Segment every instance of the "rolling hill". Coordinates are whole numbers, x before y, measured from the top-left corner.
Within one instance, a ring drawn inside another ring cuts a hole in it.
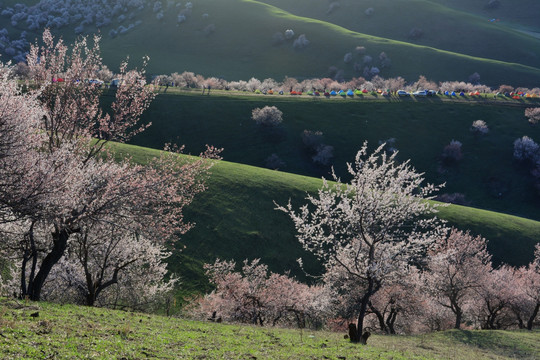
[[[224,148],[224,160],[261,167],[265,167],[267,158],[275,152],[285,163],[281,170],[298,174],[317,177],[328,175],[330,168],[314,164],[299,135],[306,129],[323,131],[323,142],[334,147],[333,164],[338,175],[346,179],[346,162],[351,161],[363,142],[367,139],[373,148],[381,141],[393,138],[401,160],[412,159],[412,165],[425,174],[427,181],[438,184],[446,182],[445,193],[464,193],[468,205],[540,220],[539,200],[528,170],[513,160],[513,141],[525,135],[540,142],[540,128],[529,124],[524,115],[524,107],[532,105],[517,101],[513,104],[504,104],[487,99],[475,101],[443,100],[439,97],[430,99],[399,99],[395,97],[373,101],[367,99],[328,99],[305,96],[295,97],[234,95],[214,92],[209,96],[202,96],[200,92],[172,92],[160,93],[144,116],[144,120],[153,122],[153,126],[133,140],[133,144],[160,149],[165,142],[185,144],[188,151],[198,155],[207,143]],[[267,131],[259,127],[250,119],[252,108],[275,105],[283,114],[284,121],[276,131]],[[463,159],[455,165],[445,166],[440,159],[443,148],[453,139],[462,142]],[[486,121],[491,132],[484,136],[475,136],[470,130],[472,122],[479,119]]]
[[[299,0],[295,1],[279,0],[260,0],[297,15],[333,23],[355,32],[427,46],[452,52],[522,64],[538,68],[540,64],[540,44],[538,39],[515,30],[498,21],[489,22],[494,15],[455,10],[448,1],[440,3],[423,0],[396,1],[390,0],[373,0],[365,1],[343,0],[330,2],[326,0]],[[373,15],[367,16],[365,12],[369,8],[373,9]]]
[[[476,72],[480,73],[482,82],[495,86],[503,83],[534,87],[540,79],[540,70],[536,59],[537,47],[531,37],[505,31],[497,32],[478,18],[465,14],[458,16],[448,8],[431,3],[411,2],[418,9],[427,9],[414,17],[428,19],[440,10],[440,18],[452,24],[463,18],[467,27],[448,37],[426,36],[427,46],[414,44],[389,38],[364,34],[346,26],[348,20],[344,18],[341,26],[330,19],[323,20],[307,17],[296,16],[285,10],[253,0],[196,0],[187,8],[185,3],[178,7],[175,2],[163,2],[161,10],[155,12],[149,1],[143,10],[131,10],[111,16],[105,23],[102,13],[78,13],[69,18],[78,19],[57,29],[52,21],[53,31],[70,42],[76,37],[75,30],[83,34],[94,33],[99,19],[104,60],[113,70],[128,54],[135,63],[145,55],[151,56],[149,74],[161,74],[188,70],[208,76],[219,76],[230,80],[272,77],[278,79],[288,76],[303,78],[330,76],[329,68],[333,66],[342,69],[346,78],[362,75],[362,68],[354,70],[354,62],[362,63],[363,55],[358,55],[348,64],[344,64],[344,55],[362,45],[375,60],[370,66],[382,67],[377,60],[380,53],[385,52],[392,61],[392,66],[380,70],[383,77],[401,76],[412,82],[421,74],[436,81],[451,80],[467,80],[470,75]],[[459,46],[437,46],[446,38],[459,43],[471,33],[476,33],[487,44],[494,39],[499,39],[498,47],[490,54],[487,45],[483,51],[473,51],[474,44],[458,52]],[[0,16],[0,27],[5,27],[11,40],[18,38],[21,31],[26,31],[25,40],[32,42],[42,31],[29,28],[24,19],[14,22],[9,15]],[[286,29],[294,29],[295,37],[275,44],[272,37],[278,32],[283,34]],[[392,24],[394,20],[377,22],[382,34],[393,36]],[[302,33],[310,43],[303,48],[294,48],[293,44]],[[13,42],[3,44],[13,52],[19,52]],[[409,30],[410,22],[395,26]],[[57,18],[60,23],[63,17],[54,12]],[[476,56],[466,55],[468,50]]]
[[[289,270],[301,279],[305,279],[303,272],[299,269],[296,259],[302,257],[307,271],[313,274],[319,271],[316,261],[302,250],[295,238],[293,224],[286,215],[275,210],[274,202],[285,205],[290,199],[296,207],[304,205],[306,193],[315,193],[322,183],[320,179],[222,161],[212,168],[207,191],[199,195],[186,211],[186,220],[195,222],[196,226],[181,238],[170,261],[171,269],[182,276],[181,294],[186,294],[208,290],[208,284],[202,269],[204,262],[213,262],[216,257],[238,260],[260,258],[269,265],[270,270],[281,273]],[[515,265],[524,265],[532,260],[534,245],[540,240],[540,222],[503,214],[461,206],[452,205],[441,210],[440,217],[459,228],[468,229],[474,234],[481,234],[489,240],[488,248],[497,264],[503,262]],[[119,157],[129,153],[136,162],[144,163],[149,157],[157,155],[157,150],[122,144],[111,144]]]
[[[489,7],[489,0],[427,0],[435,3],[439,3],[449,7],[475,14],[483,17],[499,19],[502,24],[522,29],[526,29],[537,33],[540,32],[540,23],[538,17],[540,10],[540,3],[535,0],[522,0],[518,2],[510,0],[498,0],[499,5]]]

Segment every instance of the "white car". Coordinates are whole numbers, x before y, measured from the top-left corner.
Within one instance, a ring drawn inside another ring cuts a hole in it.
[[[421,90],[413,92],[413,94],[414,96],[423,97],[427,96],[427,92],[424,90]]]
[[[397,93],[398,96],[409,96],[411,95],[407,92],[403,90],[398,90]]]
[[[88,82],[90,84],[94,84],[100,86],[104,84],[104,82],[98,79],[89,79]]]

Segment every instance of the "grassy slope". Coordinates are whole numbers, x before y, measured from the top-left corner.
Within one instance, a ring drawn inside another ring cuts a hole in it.
[[[402,76],[412,81],[422,74],[435,80],[466,80],[471,73],[479,72],[484,82],[494,85],[505,83],[533,87],[540,79],[540,69],[517,64],[473,57],[387,39],[361,34],[330,23],[308,18],[297,17],[277,8],[251,0],[199,0],[194,4],[193,13],[187,22],[177,25],[177,9],[168,11],[162,21],[157,21],[153,12],[146,10],[143,23],[127,34],[112,39],[107,35],[111,27],[100,29],[103,35],[102,46],[105,62],[114,68],[128,55],[133,59],[139,59],[146,54],[151,56],[149,72],[157,74],[188,70],[204,74],[224,77],[228,79],[247,79],[253,76],[260,78],[272,77],[281,80],[285,75],[299,77],[322,77],[328,75],[328,68],[333,65],[343,68],[345,77],[355,76],[352,63],[345,66],[342,56],[362,44],[375,57],[384,50],[393,61],[392,68],[383,70],[382,76]],[[291,28],[298,34],[305,34],[311,43],[303,51],[294,51],[291,41],[279,46],[272,46],[272,34]],[[72,28],[59,31],[69,43],[74,37]],[[216,32],[206,37],[203,30],[208,24],[215,24]],[[6,18],[0,18],[0,25],[12,30]],[[29,32],[27,38],[31,39],[39,35]],[[201,16],[205,13],[210,15],[205,21]]]
[[[500,1],[501,5],[498,9],[493,9],[489,10],[484,7],[489,2],[482,0],[428,0],[435,3],[441,3],[447,6],[479,15],[488,18],[493,18],[500,19],[500,24],[515,27],[525,28],[536,32],[540,32],[540,23],[538,20],[538,15],[540,11],[540,3],[536,0],[521,0],[517,2],[510,0],[504,0]]]
[[[336,170],[339,176],[346,176],[345,163],[351,161],[365,139],[374,147],[380,140],[394,137],[402,160],[411,159],[414,166],[432,183],[446,183],[445,193],[462,192],[473,206],[540,220],[537,197],[527,171],[517,166],[512,157],[514,139],[526,135],[540,142],[540,127],[530,127],[524,116],[522,107],[497,105],[492,103],[446,102],[426,99],[401,101],[395,98],[375,102],[357,99],[316,99],[305,96],[298,98],[271,96],[224,96],[214,93],[210,96],[202,96],[198,93],[184,94],[160,94],[144,116],[155,124],[133,141],[138,145],[159,149],[165,141],[186,145],[187,151],[198,154],[207,143],[224,148],[223,156],[225,160],[263,167],[268,156],[275,152],[286,164],[282,171],[318,177],[328,174],[329,169],[314,166],[299,136],[304,129],[319,130],[324,133],[326,143],[334,146]],[[260,129],[250,119],[252,108],[275,104],[284,114],[284,122],[276,135]],[[439,158],[443,147],[453,139],[462,141],[464,158],[457,166],[442,167]],[[491,131],[484,137],[476,137],[469,131],[472,121],[484,118]]]
[[[506,331],[448,331],[416,336],[387,336],[373,335],[369,340],[369,347],[350,344],[340,333],[261,328],[246,326],[197,322],[159,316],[69,305],[58,305],[46,303],[23,303],[0,298],[0,357],[4,359],[29,359],[44,358],[67,359],[83,358],[104,359],[133,359],[148,358],[171,359],[302,359],[310,358],[323,359],[379,359],[384,360],[427,359],[532,359],[540,357],[540,332]],[[29,316],[39,310],[38,319]]]
[[[421,73],[436,80],[465,79],[475,71],[481,72],[483,81],[494,84],[509,83],[531,85],[540,78],[540,70],[519,65],[461,55],[430,48],[360,34],[326,22],[294,16],[277,8],[249,0],[232,0],[225,2],[217,0],[201,0],[195,4],[192,17],[188,22],[177,27],[175,14],[170,14],[160,23],[148,20],[138,30],[103,44],[104,53],[123,54],[109,59],[116,63],[128,52],[136,59],[147,53],[154,56],[150,66],[152,72],[171,72],[185,69],[209,75],[225,76],[230,79],[256,77],[263,78],[268,77],[281,78],[285,75],[301,77],[318,77],[326,75],[329,65],[343,65],[343,55],[360,44],[366,46],[374,55],[384,51],[394,60],[392,68],[384,71],[383,76],[402,76],[408,79],[416,79]],[[311,43],[304,51],[295,51],[289,42],[276,48],[271,45],[271,38],[274,33],[293,28],[296,34],[306,34]],[[216,25],[216,32],[210,36],[205,36],[202,31],[208,22]],[[352,64],[345,69],[345,76],[354,76]],[[203,13],[209,13],[208,21],[200,20]],[[144,50],[139,44],[145,44]],[[168,53],[163,54],[164,47]]]
[[[208,182],[208,190],[199,196],[189,208],[185,218],[196,222],[196,227],[184,235],[177,247],[187,246],[181,253],[176,252],[171,262],[172,268],[184,277],[183,288],[184,293],[208,289],[202,271],[202,263],[211,262],[217,257],[236,260],[260,258],[269,265],[272,271],[281,273],[288,270],[301,277],[301,273],[295,260],[300,257],[305,257],[307,269],[311,272],[317,272],[316,262],[304,253],[295,239],[292,221],[284,214],[274,210],[274,201],[280,204],[286,204],[289,198],[296,207],[305,203],[306,192],[314,193],[323,183],[318,179],[222,161],[212,169],[212,175]],[[466,207],[450,206],[441,211],[441,216],[460,228],[469,229],[475,234],[481,234],[490,240],[489,248],[497,262],[503,261],[513,264],[524,264],[532,260],[534,244],[540,239],[540,222]],[[144,162],[147,157],[157,153],[155,150],[126,145],[115,145],[120,154],[128,152],[136,161]]]
[[[339,1],[340,7],[328,15],[329,2],[325,0],[258,0],[276,6],[297,15],[318,19],[336,24],[356,32],[424,45],[453,52],[523,64],[536,67],[540,67],[540,49],[537,39],[495,23],[489,22],[487,16],[475,15],[465,12],[455,10],[443,5],[424,0],[401,1],[389,0],[369,0],[365,1],[345,0]],[[425,34],[418,40],[408,39],[409,31],[414,28],[421,28]],[[371,6],[375,11],[371,17],[365,16],[364,11]],[[368,47],[367,52],[373,55],[371,51]]]

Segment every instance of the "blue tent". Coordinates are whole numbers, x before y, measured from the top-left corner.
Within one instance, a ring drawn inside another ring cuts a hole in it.
[[[350,96],[354,96],[354,92],[350,89],[347,91],[347,95]]]
[[[446,92],[445,90],[444,95],[449,96],[450,94],[447,90]]]
[[[464,92],[460,92],[459,96],[460,95],[461,96],[465,96]]]
[[[336,90],[335,92],[334,90],[330,92],[330,95],[335,96],[337,95]]]
[[[451,96],[456,96],[456,93],[453,91],[451,94]]]

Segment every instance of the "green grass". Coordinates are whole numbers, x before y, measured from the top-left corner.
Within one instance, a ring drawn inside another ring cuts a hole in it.
[[[421,73],[436,80],[461,79],[465,80],[475,71],[480,73],[484,81],[494,84],[507,83],[534,85],[540,77],[540,70],[522,65],[468,56],[392,40],[361,34],[330,23],[314,19],[295,16],[280,9],[252,0],[232,0],[225,2],[217,0],[201,0],[194,6],[193,20],[178,27],[174,24],[175,15],[159,23],[148,20],[137,31],[103,43],[104,53],[116,53],[115,64],[129,52],[134,59],[148,53],[151,57],[150,71],[163,73],[181,70],[189,70],[208,75],[223,76],[229,79],[248,78],[252,76],[260,78],[271,77],[280,79],[286,75],[298,77],[321,77],[327,75],[329,66],[334,65],[342,67],[344,54],[352,50],[358,45],[366,46],[375,57],[384,50],[393,60],[392,68],[383,71],[383,76],[401,76],[414,81]],[[305,34],[312,43],[302,51],[295,51],[289,42],[281,46],[272,46],[271,38],[274,33],[293,28],[296,34]],[[198,20],[204,12],[210,15],[207,21],[216,25],[216,32],[209,37],[202,33],[205,23]],[[355,75],[351,64],[344,68],[346,78]],[[163,54],[163,49],[167,49],[167,53]],[[146,44],[143,49],[139,44]],[[237,21],[231,22],[232,17]]]
[[[22,302],[0,298],[0,357],[4,359],[112,359],[138,359],[145,358],[168,359],[368,359],[394,360],[415,359],[534,359],[540,357],[540,333],[517,331],[448,331],[416,336],[371,336],[368,346],[353,345],[343,338],[343,334],[319,331],[265,328],[199,322],[159,316],[69,305]],[[39,311],[39,317],[34,318],[29,315]]]
[[[464,194],[471,206],[540,220],[539,198],[536,194],[529,172],[515,163],[512,156],[514,139],[526,135],[540,142],[540,127],[531,127],[524,116],[525,102],[516,101],[505,104],[501,102],[459,100],[442,101],[440,97],[433,99],[411,99],[399,100],[395,97],[373,101],[362,99],[318,99],[306,96],[299,97],[222,95],[214,92],[209,96],[201,96],[199,92],[188,93],[160,94],[144,116],[145,120],[153,122],[153,126],[133,140],[135,144],[160,149],[165,142],[185,144],[188,152],[199,154],[207,143],[224,148],[223,157],[228,161],[263,167],[268,156],[275,152],[286,163],[282,171],[315,177],[328,176],[329,168],[314,165],[301,140],[300,133],[305,129],[323,131],[326,144],[334,145],[334,163],[337,174],[346,178],[345,162],[351,162],[365,139],[373,148],[381,140],[395,138],[400,160],[412,159],[412,164],[432,183],[447,183],[443,192]],[[252,108],[275,104],[283,113],[284,120],[278,132],[270,132],[259,128],[250,120]],[[443,166],[440,161],[441,150],[453,139],[463,142],[464,159],[457,165]],[[472,121],[484,119],[491,130],[486,136],[476,137],[469,131]]]
[[[481,0],[455,0],[451,1],[443,0],[427,0],[436,3],[441,3],[447,6],[455,8],[464,11],[476,14],[483,17],[500,19],[502,25],[524,27],[536,32],[540,32],[540,25],[537,14],[540,10],[540,3],[535,0],[522,0],[518,2],[506,1],[501,1],[501,6],[497,9],[493,9],[489,10],[485,8],[487,1]]]
[[[540,79],[539,67],[523,65],[535,63],[526,60],[534,56],[537,48],[527,38],[516,34],[505,38],[497,45],[515,57],[499,61],[500,57],[484,51],[475,53],[476,57],[439,49],[435,40],[427,47],[381,37],[366,35],[330,22],[307,17],[296,16],[279,8],[253,0],[199,0],[194,4],[192,16],[187,22],[177,25],[177,11],[167,11],[162,21],[156,20],[154,13],[149,9],[142,14],[143,23],[131,32],[113,39],[107,35],[112,26],[101,28],[103,59],[113,69],[129,55],[135,65],[145,54],[152,58],[148,69],[150,74],[161,74],[189,70],[209,76],[221,76],[229,80],[248,79],[253,76],[261,79],[271,77],[279,80],[286,76],[305,78],[329,76],[329,66],[336,66],[343,69],[345,77],[360,76],[353,69],[353,63],[343,64],[343,56],[359,45],[365,46],[370,54],[376,59],[383,50],[392,60],[392,67],[381,72],[384,77],[402,76],[411,82],[423,74],[436,81],[451,80],[466,80],[475,72],[480,73],[483,82],[494,86],[503,83],[534,87]],[[272,34],[293,28],[296,35],[305,34],[310,41],[309,46],[301,51],[294,50],[291,41],[276,47],[272,45]],[[65,28],[58,31],[68,42],[74,39],[73,30]],[[208,24],[215,24],[216,32],[208,36],[203,31]],[[23,30],[13,28],[5,18],[0,18],[0,24],[12,31]],[[379,21],[379,27],[385,27],[393,21]],[[40,35],[35,32],[28,32],[28,40]],[[210,15],[205,21],[201,16],[205,13]],[[458,30],[454,38],[461,38]],[[445,8],[445,13],[451,11]]]
[[[418,44],[474,56],[539,67],[540,63],[540,49],[537,39],[514,30],[498,22],[494,23],[487,21],[494,16],[466,11],[460,11],[450,8],[451,4],[447,1],[441,4],[424,0],[401,1],[387,0],[370,0],[366,1],[344,0],[339,1],[340,7],[328,15],[329,2],[325,0],[263,0],[261,1],[278,7],[297,15],[327,21],[359,33]],[[409,31],[414,28],[421,28],[425,34],[416,40],[409,39]],[[375,11],[371,17],[366,16],[364,11],[371,6]],[[525,4],[516,7],[524,12]],[[368,47],[366,52],[376,56],[379,54],[372,54]]]
[[[238,260],[260,258],[269,266],[271,271],[282,273],[289,270],[301,280],[305,279],[296,262],[297,257],[305,258],[305,266],[310,273],[316,273],[321,270],[315,260],[304,252],[295,238],[293,224],[286,214],[276,211],[274,201],[285,205],[290,198],[295,208],[304,205],[306,193],[315,193],[322,184],[320,179],[280,172],[223,161],[212,168],[207,191],[199,195],[186,211],[186,220],[195,222],[196,226],[181,238],[170,261],[171,269],[181,275],[183,280],[179,295],[186,295],[210,289],[202,269],[204,262],[213,262],[216,257]],[[469,229],[475,234],[483,234],[489,241],[489,249],[496,263],[505,262],[515,265],[524,265],[532,259],[534,246],[540,238],[540,222],[466,207],[450,206],[442,210],[440,216],[463,230]],[[135,161],[144,163],[149,156],[155,156],[158,151],[129,145],[112,144],[120,157],[129,152]]]

